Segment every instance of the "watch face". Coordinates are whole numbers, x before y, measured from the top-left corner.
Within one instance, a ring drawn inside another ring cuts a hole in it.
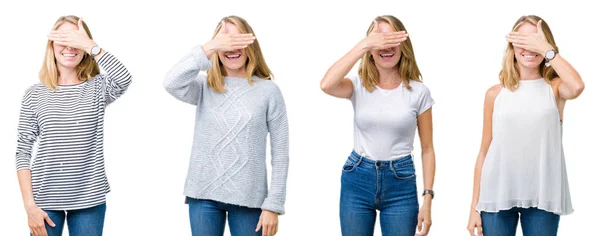
[[[554,50],[550,50],[546,52],[545,57],[546,59],[550,60],[554,58],[555,56],[555,52]]]
[[[100,48],[97,46],[93,47],[91,50],[91,54],[96,55],[100,53]]]

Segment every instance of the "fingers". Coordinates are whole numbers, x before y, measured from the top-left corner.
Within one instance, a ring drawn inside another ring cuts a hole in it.
[[[55,227],[55,224],[54,223],[48,215],[46,214],[44,217],[44,219],[50,226]]]
[[[482,226],[483,225],[479,224],[477,226],[477,232],[478,230],[477,235],[479,236],[483,236],[483,233]]]
[[[539,20],[537,23],[537,30],[538,34],[543,34],[542,24],[542,20]]]
[[[255,232],[257,232],[261,229],[262,225],[262,213],[261,215],[258,222],[257,226],[255,230]]]
[[[379,26],[379,22],[375,20],[374,19],[373,24],[374,24],[372,32],[380,32]]]
[[[470,235],[471,236],[475,236],[475,227],[474,227],[470,225],[468,225],[467,230],[469,231]]]

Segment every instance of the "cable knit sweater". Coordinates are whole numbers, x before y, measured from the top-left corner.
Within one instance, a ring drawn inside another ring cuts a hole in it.
[[[196,106],[196,118],[191,156],[184,192],[186,196],[197,199],[206,199],[253,208],[258,208],[284,214],[289,153],[288,142],[288,126],[285,102],[277,85],[271,81],[253,77],[254,84],[250,84],[245,78],[225,77],[225,92],[221,93],[213,91],[208,85],[206,76],[198,72],[205,71],[211,67],[211,63],[199,45],[175,65],[168,73],[164,82],[165,89],[177,99]],[[267,132],[270,136],[272,174],[270,190],[267,185],[266,152]]]

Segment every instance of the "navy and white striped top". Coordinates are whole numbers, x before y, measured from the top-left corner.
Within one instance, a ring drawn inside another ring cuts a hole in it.
[[[128,70],[112,55],[106,51],[96,63],[107,73],[98,75],[92,79],[75,85],[59,85],[56,91],[51,90],[42,84],[35,84],[27,90],[22,101],[18,129],[18,136],[16,158],[16,170],[31,169],[33,197],[38,207],[45,210],[69,210],[89,208],[105,202],[105,196],[110,190],[105,171],[103,149],[103,137],[104,115],[106,106],[123,94],[131,82],[131,77]],[[38,144],[37,154],[31,163],[33,145],[37,140]]]

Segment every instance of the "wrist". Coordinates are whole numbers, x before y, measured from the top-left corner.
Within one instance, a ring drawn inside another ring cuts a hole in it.
[[[358,51],[362,54],[363,54],[371,50],[372,47],[369,44],[365,38],[358,43],[355,48]]]
[[[37,204],[35,202],[31,201],[27,201],[26,203],[25,201],[24,207],[26,211],[28,211],[32,209],[37,208]]]
[[[209,59],[211,55],[217,52],[217,51],[214,45],[213,40],[211,40],[202,45],[202,49],[205,55],[206,55]]]
[[[89,40],[91,41],[88,41],[85,45],[83,49],[87,54],[91,55],[92,53],[91,51],[93,47],[97,46],[97,45],[93,40]]]
[[[550,51],[551,50],[556,50],[553,46],[547,43],[545,43],[547,44],[543,46],[541,51],[540,52],[541,55],[544,56],[545,56],[546,52]]]

